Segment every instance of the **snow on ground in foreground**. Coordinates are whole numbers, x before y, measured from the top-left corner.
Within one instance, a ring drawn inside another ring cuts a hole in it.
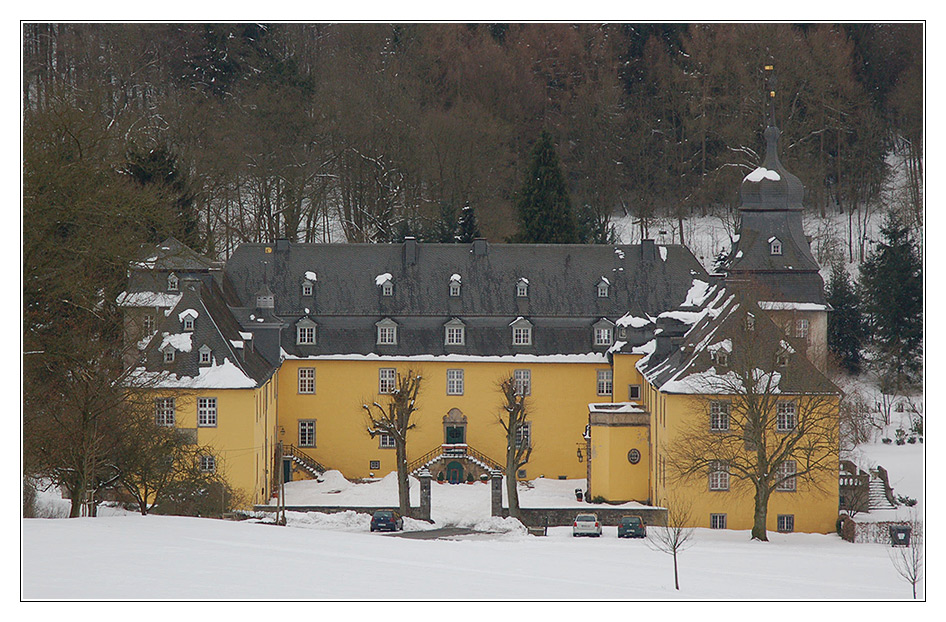
[[[451,485],[432,484],[433,525],[405,518],[405,531],[456,525],[489,532],[447,540],[416,540],[369,532],[369,515],[348,511],[336,514],[289,512],[287,528],[254,521],[234,522],[211,519],[134,515],[103,506],[97,519],[27,519],[22,522],[22,598],[27,599],[483,599],[605,599],[911,599],[910,586],[896,575],[886,544],[848,544],[835,535],[769,533],[769,543],[751,542],[747,531],[696,530],[692,546],[680,554],[680,592],[674,590],[672,558],[640,540],[617,540],[615,527],[605,527],[601,539],[572,538],[570,527],[550,527],[547,537],[529,536],[518,521],[489,517],[489,486],[485,483]],[[391,475],[369,484],[355,484],[330,471],[321,482],[298,482],[287,486],[287,501],[340,505],[357,500],[364,505],[396,505],[396,483]],[[574,490],[583,480],[537,480],[532,489],[522,488],[524,507],[571,503],[578,509],[595,507],[574,501]]]
[[[885,545],[850,544],[833,535],[770,534],[770,543],[751,542],[747,532],[696,530],[693,546],[680,554],[680,592],[673,589],[672,557],[650,549],[644,540],[617,540],[615,527],[606,528],[601,539],[574,539],[568,527],[551,528],[547,538],[513,533],[450,541],[419,541],[368,532],[366,522],[357,532],[341,517],[307,525],[280,527],[257,523],[191,518],[132,515],[64,520],[30,519],[23,521],[22,598],[26,599],[675,599],[910,599],[910,587],[896,575]]]

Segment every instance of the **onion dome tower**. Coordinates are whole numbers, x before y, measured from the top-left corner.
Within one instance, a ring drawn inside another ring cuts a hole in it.
[[[779,159],[778,142],[780,135],[775,118],[775,84],[773,67],[769,65],[765,69],[767,107],[766,150],[762,164],[743,179],[740,190],[740,221],[737,239],[725,270],[727,283],[749,286],[763,309],[773,311],[773,319],[785,323],[797,321],[797,336],[806,338],[813,347],[817,341],[826,342],[826,313],[828,309],[819,265],[812,254],[802,221],[804,188],[800,180],[786,169]],[[810,354],[809,358],[823,370],[824,352]],[[795,319],[775,316],[789,314]]]

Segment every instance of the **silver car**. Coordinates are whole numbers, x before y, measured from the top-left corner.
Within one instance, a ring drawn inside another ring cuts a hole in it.
[[[586,536],[600,537],[602,533],[602,529],[597,517],[595,514],[578,514],[573,524],[573,537]]]

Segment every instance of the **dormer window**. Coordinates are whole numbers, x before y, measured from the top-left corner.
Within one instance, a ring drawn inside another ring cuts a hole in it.
[[[512,332],[512,342],[514,346],[528,346],[532,345],[532,323],[523,318],[519,318],[512,323],[511,322]]]
[[[274,301],[274,295],[268,287],[264,284],[261,290],[256,294],[256,306],[260,309],[274,309],[275,306]]]
[[[179,319],[181,322],[183,331],[188,332],[193,332],[195,328],[195,323],[198,313],[192,309],[188,309],[179,314]]]
[[[593,325],[593,337],[595,346],[610,346],[613,344],[614,328],[615,324],[603,317]]]
[[[173,363],[175,359],[175,351],[173,347],[170,347],[163,351],[163,359],[164,363]]]
[[[461,279],[459,274],[453,274],[450,281],[449,286],[449,297],[459,297],[461,289]]]
[[[774,256],[777,255],[782,255],[782,245],[781,241],[777,238],[774,237],[769,239],[770,247],[770,254]]]
[[[211,364],[212,360],[212,350],[208,345],[204,344],[198,349],[199,355],[199,365],[206,365]]]
[[[445,345],[452,345],[456,346],[465,345],[465,326],[461,320],[457,319],[453,319],[445,324]]]
[[[751,313],[746,315],[745,322],[745,329],[750,332],[754,331],[755,325],[755,317]]]
[[[397,345],[397,325],[393,320],[386,318],[376,324],[377,330],[377,345]]]
[[[171,273],[167,279],[167,290],[170,292],[175,292],[179,291],[179,278],[175,274]]]
[[[382,296],[388,297],[393,295],[394,291],[393,280],[391,273],[384,273],[376,277],[376,285],[380,287]]]
[[[296,325],[297,345],[312,345],[316,344],[316,332],[317,324],[308,318],[302,318]]]
[[[302,296],[309,297],[313,295],[313,284],[309,281],[304,281],[302,284]]]
[[[516,296],[521,298],[524,297],[528,297],[529,281],[524,278],[520,278],[516,285]]]
[[[608,279],[602,278],[597,285],[597,296],[600,298],[605,298],[609,297],[609,293],[610,285]]]
[[[719,350],[715,351],[712,351],[710,356],[713,363],[721,367],[725,367],[728,366],[728,355],[726,352]]]

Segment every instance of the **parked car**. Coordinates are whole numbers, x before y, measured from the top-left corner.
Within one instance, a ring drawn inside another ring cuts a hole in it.
[[[646,527],[641,517],[637,516],[623,516],[618,527],[618,537],[622,538],[626,537],[631,538],[646,538]]]
[[[578,514],[573,525],[573,537],[586,536],[600,537],[602,532],[600,522],[595,514]]]
[[[390,510],[379,510],[374,512],[371,521],[370,529],[372,532],[377,531],[398,531],[403,529],[403,519],[396,511]]]

